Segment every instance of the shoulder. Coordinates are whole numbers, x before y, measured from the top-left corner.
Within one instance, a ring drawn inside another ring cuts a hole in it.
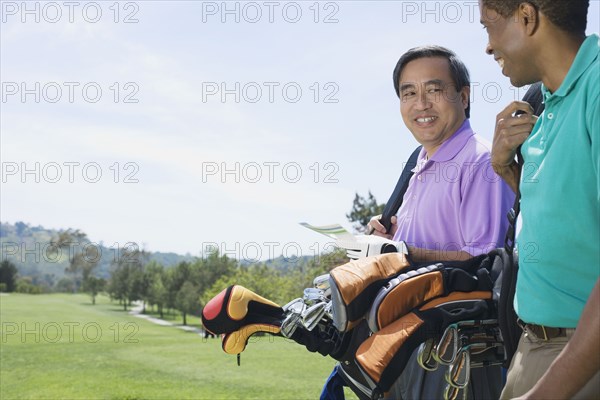
[[[588,67],[581,77],[581,80],[578,85],[579,95],[584,106],[585,110],[584,114],[585,116],[588,133],[592,138],[597,132],[599,122],[600,106],[600,55]]]
[[[488,162],[491,158],[491,153],[492,144],[487,140],[476,133],[470,137],[463,148],[457,156],[457,161],[476,163]]]
[[[593,60],[589,64],[585,70],[582,74],[580,80],[577,85],[579,90],[584,91],[586,96],[588,97],[588,100],[593,99],[597,100],[600,96],[600,51],[597,46],[595,49],[595,56]]]

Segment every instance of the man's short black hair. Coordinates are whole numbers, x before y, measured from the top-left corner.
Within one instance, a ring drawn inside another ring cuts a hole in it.
[[[470,79],[468,70],[465,65],[454,52],[441,46],[429,45],[412,48],[402,55],[397,63],[393,73],[393,78],[394,88],[399,98],[400,97],[399,88],[399,81],[402,71],[407,64],[411,61],[422,58],[438,57],[442,57],[448,60],[451,75],[457,91],[470,86]],[[470,98],[465,113],[466,118],[470,118]]]
[[[569,33],[576,35],[585,35],[587,23],[587,16],[589,5],[589,0],[525,0],[481,0],[484,6],[499,13],[502,17],[506,18],[511,17],[520,4],[525,3],[529,3],[542,13],[557,27]]]

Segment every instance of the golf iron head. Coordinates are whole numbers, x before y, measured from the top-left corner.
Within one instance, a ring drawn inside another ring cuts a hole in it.
[[[434,339],[432,338],[424,342],[420,345],[418,350],[417,361],[420,366],[427,371],[433,371],[437,370],[438,366],[438,362],[433,358],[434,348]]]
[[[458,329],[454,324],[447,327],[442,336],[439,342],[433,351],[432,355],[437,362],[443,365],[449,365],[454,361],[459,350],[459,340]]]
[[[281,334],[287,338],[291,338],[291,337],[298,327],[301,319],[301,315],[294,313],[289,313],[282,323],[280,328],[281,330]]]
[[[281,325],[281,332],[283,336],[287,337],[291,337],[294,332],[299,325],[301,320],[301,317],[307,307],[302,298],[298,298],[291,301],[282,307],[286,315]]]
[[[470,354],[468,349],[461,349],[458,353],[454,361],[450,364],[449,368],[446,372],[445,377],[447,382],[452,386],[459,389],[463,389],[467,387],[469,382],[470,377],[471,363]]]
[[[467,389],[462,389],[451,386],[453,385],[448,384],[445,389],[444,394],[444,400],[467,400]]]
[[[327,303],[323,302],[319,302],[307,308],[304,312],[302,316],[302,323],[308,331],[312,331],[322,319],[326,312]]]
[[[324,302],[328,301],[328,298],[324,295],[324,291],[320,289],[314,288],[305,288],[303,294],[303,298],[304,302],[308,305],[310,305],[314,304],[318,302]]]
[[[330,288],[330,284],[329,280],[330,276],[329,274],[323,274],[325,275],[316,276],[318,277],[314,278],[313,283],[314,288],[320,289],[324,291],[325,291]]]
[[[303,299],[304,298],[297,298],[289,302],[282,307],[283,311],[287,314],[292,313],[301,314],[305,311],[306,305]]]

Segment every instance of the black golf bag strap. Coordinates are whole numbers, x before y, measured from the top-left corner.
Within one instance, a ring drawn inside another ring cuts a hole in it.
[[[521,196],[519,187],[517,186],[515,201],[513,207],[508,214],[509,225],[505,239],[505,249],[509,254],[512,258],[515,244],[516,230],[516,223],[520,210],[520,202]],[[541,91],[541,82],[538,82],[531,85],[522,100],[529,103],[533,109],[533,114],[539,117],[544,110],[545,106],[543,102],[543,95]],[[521,151],[521,146],[519,146],[516,151],[518,167],[521,171],[523,166],[524,160]]]
[[[408,188],[409,182],[413,174],[413,170],[417,163],[418,156],[421,150],[422,146],[418,146],[413,152],[405,165],[394,189],[384,208],[380,221],[387,231],[389,231],[391,227],[391,217],[396,215],[403,201],[403,197]]]
[[[520,212],[520,191],[518,186],[513,207],[507,214],[509,223],[505,239],[505,244],[504,249],[506,253],[503,270],[501,278],[501,289],[498,304],[498,322],[503,338],[506,360],[503,366],[508,369],[513,356],[516,351],[522,331],[521,327],[517,323],[518,317],[514,308],[514,299],[516,291],[516,285],[518,269],[518,257],[515,253],[516,231],[516,227],[518,216]],[[517,157],[520,170],[523,164],[523,159],[520,146],[517,150]]]
[[[543,95],[541,89],[541,82],[538,82],[531,85],[521,101],[527,102],[532,106],[533,110],[533,114],[539,117],[544,110],[545,106],[543,102]]]
[[[520,212],[520,203],[521,195],[519,187],[517,185],[517,190],[515,194],[515,200],[512,208],[508,211],[507,217],[509,222],[507,232],[505,237],[504,248],[512,259],[514,250],[516,238],[516,227],[518,216]],[[521,171],[524,162],[523,157],[521,153],[521,145],[517,149],[517,157],[518,167]]]
[[[506,362],[504,366],[508,367],[517,347],[522,330],[517,323],[517,317],[513,304],[516,290],[516,286],[518,267],[518,257],[514,250],[516,242],[516,227],[518,216],[520,212],[520,203],[521,195],[519,187],[517,187],[514,205],[508,214],[509,225],[505,238],[505,244],[504,248],[508,257],[504,267],[501,284],[502,286],[498,307],[498,319],[504,342],[506,355]],[[534,83],[528,90],[522,100],[529,103],[532,107],[536,116],[540,116],[545,107],[541,90],[541,83]],[[516,153],[519,170],[522,170],[524,159],[521,152],[521,146],[518,146]]]

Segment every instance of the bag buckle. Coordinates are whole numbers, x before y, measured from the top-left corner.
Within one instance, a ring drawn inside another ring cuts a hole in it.
[[[507,218],[509,222],[507,230],[505,237],[504,247],[507,252],[511,253],[515,246],[516,226],[517,213],[513,207],[507,212]]]

